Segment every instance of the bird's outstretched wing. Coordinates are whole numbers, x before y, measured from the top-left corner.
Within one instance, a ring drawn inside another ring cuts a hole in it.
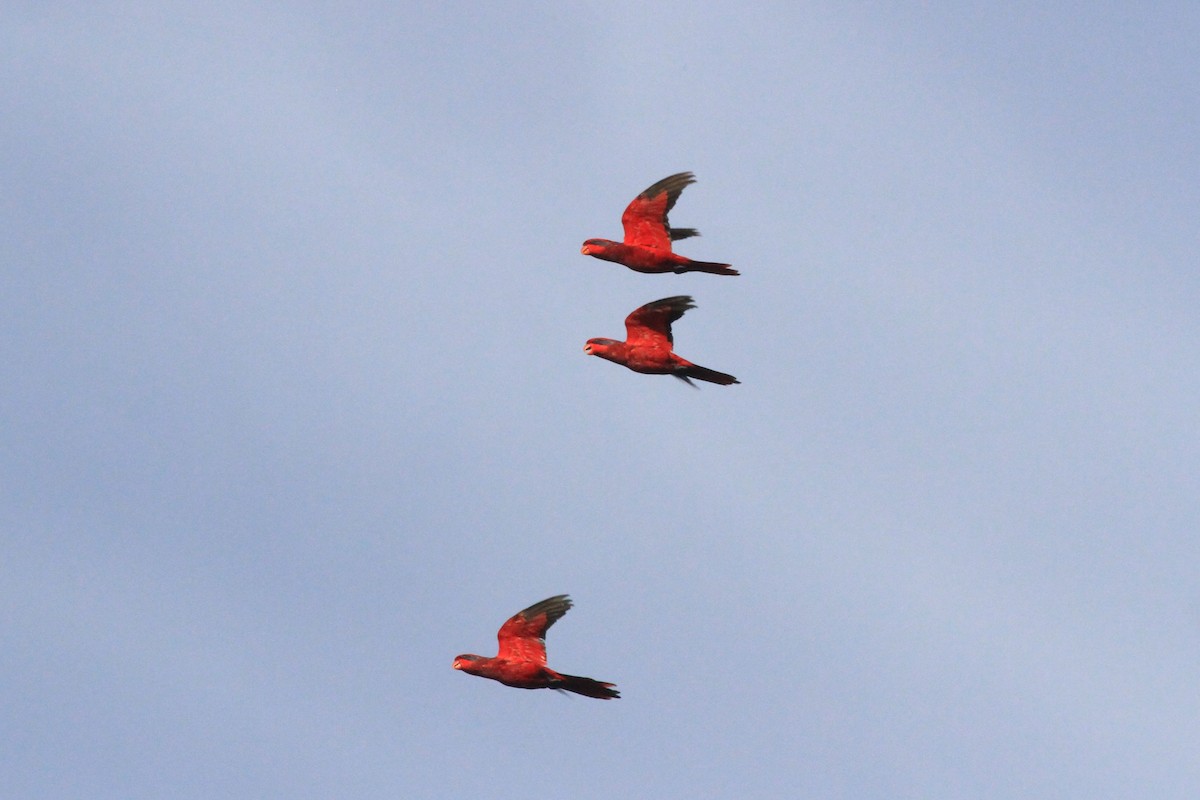
[[[624,244],[671,251],[671,240],[699,235],[695,229],[670,229],[667,214],[674,205],[683,189],[697,180],[691,172],[682,172],[660,180],[639,194],[627,207],[621,217],[624,231]]]
[[[645,345],[665,340],[668,346],[673,345],[672,323],[679,318],[688,310],[696,307],[691,296],[673,296],[648,303],[637,309],[626,318],[627,344],[631,346],[637,344]]]
[[[567,595],[558,595],[539,602],[517,613],[503,624],[498,633],[499,651],[496,658],[512,662],[531,662],[544,667],[547,662],[544,638],[547,630],[572,607],[572,602]]]

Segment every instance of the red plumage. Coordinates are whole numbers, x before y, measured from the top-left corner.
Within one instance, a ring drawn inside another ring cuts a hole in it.
[[[649,374],[670,374],[692,385],[691,378],[724,385],[741,383],[735,377],[687,361],[673,352],[673,336],[671,324],[688,310],[696,307],[691,296],[676,296],[655,301],[642,306],[629,314],[625,321],[627,339],[623,342],[605,338],[590,338],[583,349],[585,353],[621,364],[634,371]]]
[[[587,239],[580,250],[583,254],[618,263],[643,273],[675,273],[698,272],[735,276],[740,274],[728,264],[696,261],[672,252],[672,241],[700,235],[695,228],[671,228],[667,216],[684,188],[696,181],[692,172],[683,172],[668,177],[650,186],[631,201],[621,216],[625,239],[620,243],[605,239]]]
[[[454,668],[475,675],[498,681],[506,685],[526,689],[549,688],[571,692],[599,699],[610,699],[620,697],[614,685],[589,678],[558,673],[548,667],[544,637],[548,629],[572,607],[572,602],[567,595],[558,595],[539,602],[515,614],[502,625],[498,633],[498,654],[494,659],[467,653],[457,656],[452,664]]]

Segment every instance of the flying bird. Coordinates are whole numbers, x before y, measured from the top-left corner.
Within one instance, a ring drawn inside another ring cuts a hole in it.
[[[499,650],[497,657],[489,658],[471,654],[458,655],[453,662],[454,669],[498,681],[512,687],[528,689],[549,688],[601,699],[619,698],[619,694],[612,683],[601,682],[588,678],[558,673],[548,667],[544,637],[547,630],[572,607],[572,602],[567,595],[557,595],[537,603],[515,614],[502,625],[498,633]]]
[[[698,272],[735,276],[740,274],[730,264],[695,261],[672,252],[672,241],[696,236],[700,234],[695,228],[671,228],[667,216],[685,187],[696,181],[692,172],[683,172],[665,178],[650,186],[630,202],[622,216],[624,239],[622,243],[597,238],[585,240],[580,251],[584,254],[624,265],[636,271],[646,273],[675,273]]]
[[[623,342],[605,338],[592,338],[585,343],[584,352],[623,365],[636,372],[651,374],[670,374],[694,386],[691,378],[723,385],[741,383],[735,377],[691,363],[673,352],[673,339],[671,324],[688,310],[696,307],[691,296],[677,296],[661,299],[644,305],[632,312],[625,320],[627,339]]]

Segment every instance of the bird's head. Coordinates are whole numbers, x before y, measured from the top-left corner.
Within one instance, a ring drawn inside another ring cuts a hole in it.
[[[584,242],[581,249],[581,253],[585,255],[595,255],[603,252],[609,247],[617,243],[606,239],[589,239]]]
[[[592,338],[585,343],[584,350],[585,354],[592,355],[603,355],[610,347],[620,343],[615,340],[604,338]]]
[[[468,668],[476,662],[482,659],[481,657],[473,654],[463,654],[455,657],[453,664],[453,668],[457,670],[462,670]]]

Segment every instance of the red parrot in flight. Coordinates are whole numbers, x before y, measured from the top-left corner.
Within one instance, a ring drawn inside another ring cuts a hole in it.
[[[630,202],[623,214],[624,242],[620,243],[605,239],[588,239],[583,243],[581,253],[597,258],[622,264],[636,271],[646,273],[684,273],[693,271],[732,276],[740,275],[729,264],[695,261],[672,252],[671,241],[700,235],[695,228],[670,228],[667,216],[685,187],[696,181],[692,172],[683,172],[665,178],[650,186]]]
[[[549,688],[601,699],[610,699],[620,697],[613,684],[594,680],[590,678],[562,674],[548,668],[544,637],[547,630],[572,607],[572,602],[567,595],[557,595],[539,602],[515,614],[502,625],[498,633],[499,651],[497,657],[491,658],[470,654],[457,655],[453,663],[454,669],[498,681],[512,687],[528,689]]]
[[[606,338],[592,338],[585,343],[584,352],[623,365],[636,372],[651,374],[670,374],[693,386],[691,378],[724,385],[741,383],[735,377],[691,363],[674,353],[671,324],[688,310],[696,307],[691,296],[676,296],[662,299],[646,304],[632,312],[626,319],[627,340],[622,342]]]

